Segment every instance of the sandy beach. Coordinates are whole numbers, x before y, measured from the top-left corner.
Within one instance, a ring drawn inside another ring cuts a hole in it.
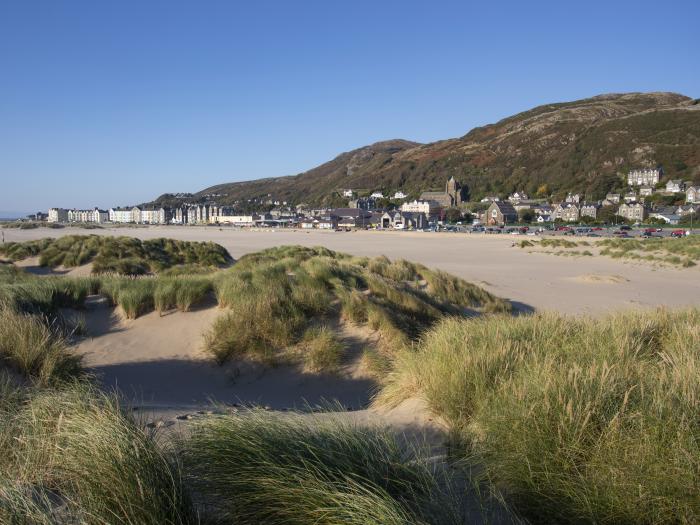
[[[524,237],[498,235],[376,231],[336,232],[289,230],[236,230],[228,228],[200,227],[155,226],[143,228],[111,228],[88,230],[78,228],[21,230],[5,229],[5,241],[18,241],[73,234],[124,235],[146,239],[164,237],[194,241],[211,241],[221,244],[236,258],[268,247],[286,245],[322,246],[355,255],[370,256],[385,255],[393,259],[403,258],[441,269],[480,285],[497,295],[511,300],[522,310],[550,310],[562,313],[598,315],[605,312],[630,308],[676,307],[700,304],[700,268],[655,267],[646,263],[625,262],[604,257],[560,257],[539,253],[530,253],[512,245]]]

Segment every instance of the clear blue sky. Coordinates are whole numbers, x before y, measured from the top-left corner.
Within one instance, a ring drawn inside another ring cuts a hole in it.
[[[298,173],[319,164],[344,151],[388,138],[404,138],[423,142],[463,135],[470,129],[542,103],[576,99],[608,92],[665,90],[700,98],[700,4],[697,0],[549,2],[274,1],[66,1],[1,0],[0,11],[0,211],[30,211],[54,206],[77,207],[122,205],[146,201],[164,192],[195,191],[216,183]]]

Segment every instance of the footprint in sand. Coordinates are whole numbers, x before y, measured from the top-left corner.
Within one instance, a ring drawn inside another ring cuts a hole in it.
[[[617,284],[625,282],[629,282],[629,279],[619,275],[604,275],[588,274],[584,274],[572,278],[572,280],[579,282],[585,283],[600,284]]]

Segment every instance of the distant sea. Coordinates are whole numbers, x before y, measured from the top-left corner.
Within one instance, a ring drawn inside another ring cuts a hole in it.
[[[14,220],[26,217],[29,213],[18,212],[12,211],[0,210],[0,221],[5,221]]]

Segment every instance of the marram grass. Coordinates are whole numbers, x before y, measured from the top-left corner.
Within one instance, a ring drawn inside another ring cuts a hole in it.
[[[248,414],[228,416],[206,422],[196,427],[190,438],[183,442],[183,461],[187,478],[205,506],[213,509],[224,523],[281,525],[308,524],[352,524],[361,525],[458,524],[456,498],[448,496],[445,481],[421,455],[406,449],[390,431],[379,428],[358,427],[327,416],[274,415],[260,410]]]
[[[341,317],[356,324],[367,325],[381,333],[381,347],[390,354],[419,337],[424,330],[446,315],[468,315],[478,312],[510,312],[511,306],[508,301],[495,297],[483,289],[442,272],[404,261],[391,262],[385,257],[370,259],[353,257],[326,249],[285,246],[243,256],[234,267],[213,277],[218,304],[227,309],[227,313],[218,319],[206,337],[205,346],[220,363],[235,357],[251,356],[274,360],[275,356],[298,344],[312,321],[326,317]]]
[[[497,486],[525,517],[547,522],[692,523],[700,521],[700,360],[700,309],[671,312],[662,310],[613,315],[601,319],[571,318],[548,314],[514,318],[445,319],[425,335],[417,349],[402,351],[377,402],[390,405],[412,396],[424,397],[433,411],[447,421],[465,448],[465,458],[481,466],[484,478]]]

